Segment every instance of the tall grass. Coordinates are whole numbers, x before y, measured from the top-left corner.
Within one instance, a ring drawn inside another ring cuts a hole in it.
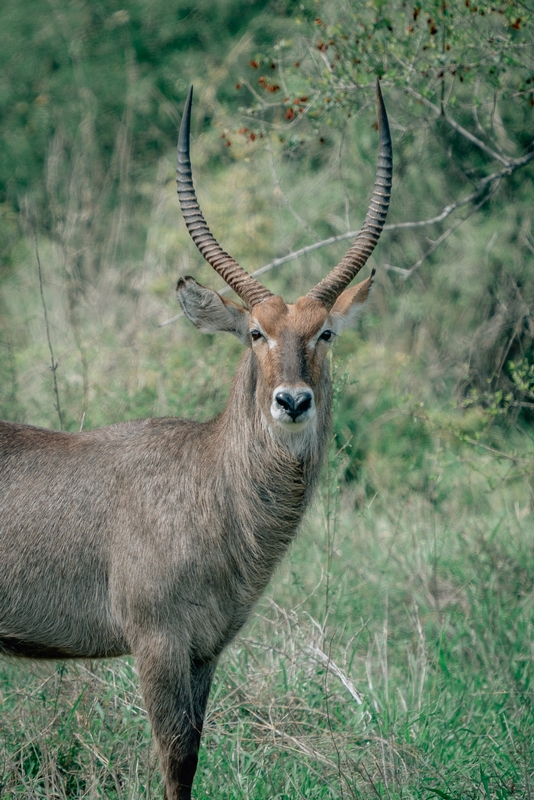
[[[531,494],[524,484],[508,481],[491,457],[474,458],[469,453],[444,466],[452,482],[472,479],[467,501],[460,488],[441,508],[414,492],[409,500],[383,494],[356,510],[350,493],[335,498],[341,474],[330,475],[332,486],[316,504],[301,534],[247,627],[222,659],[212,691],[197,782],[197,797],[246,798],[400,798],[529,797],[534,773],[532,669],[533,584]],[[161,789],[147,722],[130,659],[62,665],[4,661],[0,681],[2,790],[5,797],[154,797]],[[492,488],[480,475],[487,469],[501,483]]]
[[[530,798],[534,789],[534,736],[532,627],[534,588],[531,438],[478,408],[457,408],[454,392],[470,353],[463,333],[452,336],[468,310],[466,298],[444,302],[442,294],[421,296],[381,273],[371,309],[358,330],[345,335],[334,360],[336,394],[334,439],[321,491],[294,546],[242,634],[222,658],[212,691],[196,786],[197,797],[259,798]],[[145,202],[133,201],[127,181],[128,131],[115,142],[121,201],[108,215],[93,187],[83,191],[84,177],[91,178],[91,146],[82,146],[61,197],[53,176],[60,173],[61,141],[50,147],[48,188],[58,203],[54,235],[37,238],[64,428],[75,430],[135,417],[170,414],[206,420],[222,409],[241,347],[231,339],[201,336],[182,321],[162,328],[158,325],[178,312],[171,287],[186,272],[215,287],[218,280],[200,259],[178,222],[171,157],[164,158],[143,191]],[[151,798],[161,795],[161,781],[131,659],[51,665],[4,660],[0,665],[0,796],[7,797]],[[239,159],[230,158],[218,174],[210,170],[219,135],[201,135],[194,148],[201,202],[216,234],[246,267],[253,268],[306,237],[287,205],[305,210],[308,224],[322,230],[336,182],[319,192],[333,162],[313,176],[271,149],[280,180],[272,182],[272,163],[251,145],[237,144]],[[58,428],[33,239],[30,203],[26,216],[28,236],[18,244],[17,267],[2,282],[0,404],[3,417]],[[335,257],[329,252],[267,276],[268,285],[292,298],[316,281]],[[485,247],[484,230],[466,225],[455,247],[465,246],[463,272],[477,273],[476,254]],[[365,197],[355,200],[356,214],[365,208]]]

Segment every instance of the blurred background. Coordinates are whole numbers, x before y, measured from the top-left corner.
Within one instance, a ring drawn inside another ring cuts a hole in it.
[[[134,418],[170,415],[209,419],[223,409],[242,347],[232,337],[200,335],[179,313],[173,287],[184,273],[218,290],[223,283],[203,261],[184,229],[175,192],[175,143],[185,95],[193,82],[192,158],[197,192],[208,223],[219,241],[249,272],[267,266],[260,280],[290,302],[308,290],[345,254],[365,215],[377,165],[375,77],[380,75],[394,142],[394,185],[388,224],[369,265],[378,268],[373,296],[357,326],[340,340],[333,355],[335,398],[333,443],[319,496],[298,539],[242,636],[223,658],[213,691],[197,783],[197,797],[304,798],[530,798],[534,792],[533,621],[534,197],[534,8],[516,0],[491,5],[470,0],[357,1],[229,0],[125,0],[3,0],[0,17],[0,418],[74,431]],[[132,664],[126,659],[102,664],[0,664],[0,797],[153,797],[162,791]]]

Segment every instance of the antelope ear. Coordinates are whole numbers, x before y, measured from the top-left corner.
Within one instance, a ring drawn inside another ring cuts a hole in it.
[[[332,308],[330,313],[332,317],[337,324],[338,332],[340,332],[354,320],[364,305],[368,298],[373,281],[375,270],[373,269],[370,275],[367,279],[360,283],[343,291],[338,298]]]
[[[244,344],[248,344],[249,312],[237,304],[222,297],[214,291],[199,284],[190,276],[180,278],[177,285],[177,297],[186,316],[200,331],[210,333],[225,331],[233,333]]]

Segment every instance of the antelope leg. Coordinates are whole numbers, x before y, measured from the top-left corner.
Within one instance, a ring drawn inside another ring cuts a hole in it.
[[[165,785],[164,800],[191,800],[191,789],[198,762],[198,752],[206,706],[215,667],[215,660],[203,661],[190,657],[186,647],[159,638],[148,642],[136,656],[142,691],[158,748]]]

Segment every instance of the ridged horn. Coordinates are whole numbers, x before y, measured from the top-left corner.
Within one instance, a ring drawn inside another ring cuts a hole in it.
[[[190,123],[193,89],[191,85],[187,98],[180,126],[177,153],[177,189],[181,210],[187,229],[199,251],[206,260],[250,309],[267,298],[274,295],[239,266],[236,261],[223,250],[211,233],[200,208],[193,186],[190,156]]]
[[[385,223],[391,197],[392,175],[392,146],[388,120],[378,77],[376,85],[378,116],[379,144],[378,164],[373,192],[365,220],[355,242],[342,260],[328,275],[306,295],[321,302],[330,310],[339,296],[365,264],[376,246]]]

